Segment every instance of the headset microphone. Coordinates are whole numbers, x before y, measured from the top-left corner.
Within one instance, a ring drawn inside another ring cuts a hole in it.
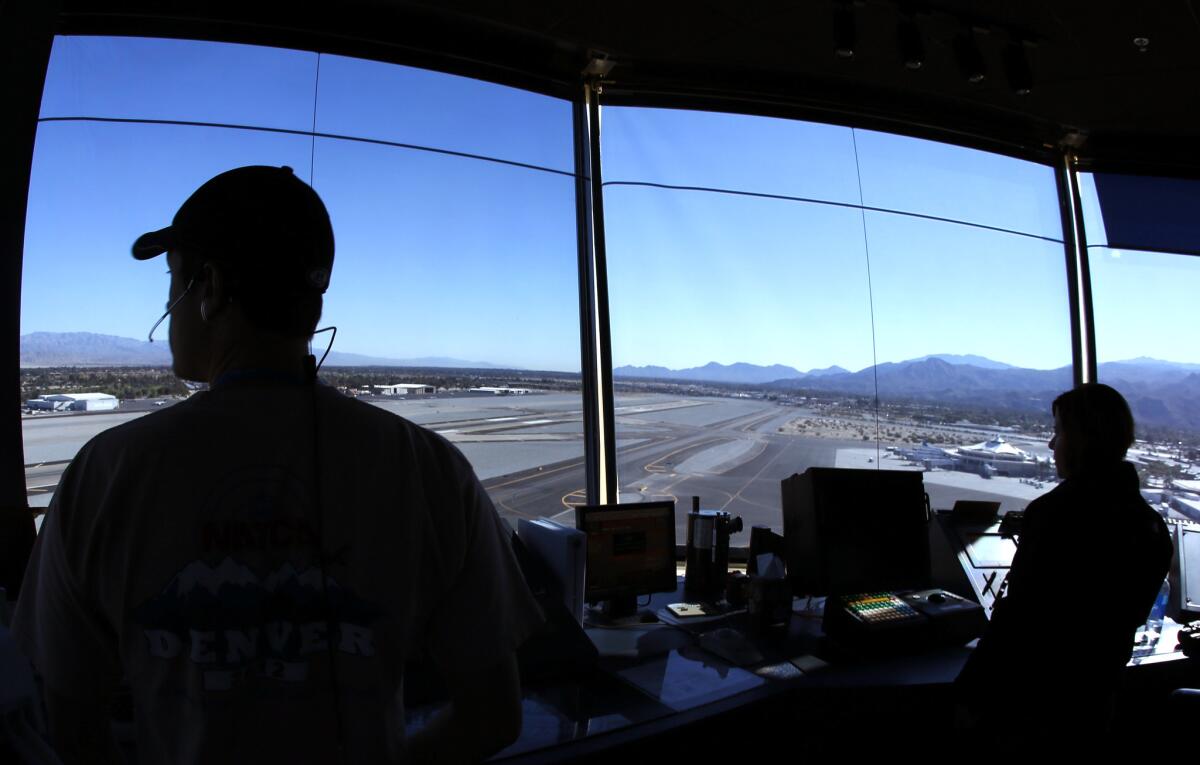
[[[325,566],[325,545],[323,533],[324,508],[321,475],[319,414],[317,374],[329,353],[336,336],[337,327],[329,327],[314,331],[313,335],[332,330],[330,343],[318,364],[314,354],[310,353],[304,359],[305,378],[310,390],[312,422],[313,474],[315,527],[315,557],[320,573],[326,625],[326,644],[332,690],[338,749],[338,759],[341,765],[347,765],[345,729],[341,705],[335,644],[337,623],[330,600],[328,578]]]

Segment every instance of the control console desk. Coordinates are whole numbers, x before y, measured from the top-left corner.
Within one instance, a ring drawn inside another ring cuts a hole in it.
[[[943,705],[948,714],[952,702],[951,685],[971,649],[963,646],[904,656],[863,658],[840,653],[822,633],[822,600],[796,599],[790,623],[758,638],[745,638],[717,648],[724,651],[757,650],[762,660],[741,667],[703,647],[712,643],[700,636],[725,628],[745,635],[745,615],[736,613],[705,623],[691,622],[682,627],[665,624],[639,624],[626,628],[589,628],[587,632],[602,652],[597,672],[584,682],[534,685],[524,689],[524,724],[518,741],[495,757],[494,761],[533,763],[616,757],[636,751],[639,759],[654,751],[678,750],[680,740],[695,743],[698,734],[706,740],[701,749],[710,754],[724,745],[742,747],[744,736],[782,724],[795,715],[812,721],[814,713],[840,727],[867,708],[904,708],[916,697],[923,699],[921,716],[938,713],[930,704]],[[682,580],[678,592],[654,595],[648,608],[656,612],[682,599]],[[409,712],[409,726],[420,726],[433,710],[415,710]],[[724,741],[709,725],[717,722],[737,725]]]
[[[589,635],[603,649],[597,673],[579,683],[543,684],[524,689],[524,723],[518,741],[494,757],[493,761],[528,764],[567,761],[616,761],[626,756],[643,760],[691,753],[710,757],[746,755],[755,736],[786,736],[794,751],[829,751],[831,730],[841,737],[858,728],[891,730],[953,728],[953,682],[972,649],[967,645],[898,656],[855,656],[842,653],[823,635],[820,602],[796,599],[789,627],[745,642],[763,655],[761,661],[741,668],[705,649],[699,635],[726,626],[742,632],[745,615],[680,628],[665,624],[645,624],[623,629],[589,629]],[[1135,654],[1127,673],[1141,693],[1200,682],[1195,665],[1173,649],[1177,627],[1169,627],[1155,650]],[[656,611],[682,599],[682,581],[679,592],[653,596],[649,608]],[[421,725],[429,711],[412,710],[409,725]],[[1068,630],[1062,635],[1061,650],[1069,651],[1072,638]]]

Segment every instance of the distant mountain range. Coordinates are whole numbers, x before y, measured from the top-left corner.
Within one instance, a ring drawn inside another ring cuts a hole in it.
[[[702,367],[674,370],[661,367],[621,367],[614,369],[614,378],[644,378],[675,381],[762,385],[782,391],[806,391],[874,396],[877,384],[880,398],[929,400],[965,405],[978,405],[1047,413],[1054,398],[1073,384],[1070,366],[1051,370],[1025,369],[977,356],[941,354],[895,363],[886,363],[853,372],[837,367],[803,373],[793,368],[776,365],[767,367],[741,363],[729,365],[710,363]],[[1142,423],[1200,430],[1200,365],[1141,358],[1098,365],[1099,378],[1119,389],[1127,397],[1136,419]],[[768,379],[779,370],[786,370],[785,376]]]
[[[20,336],[20,366],[25,367],[79,366],[165,366],[171,364],[171,355],[167,341],[153,343],[127,338],[83,332],[58,333],[52,332],[36,332]]]
[[[83,332],[62,333],[48,332],[34,332],[20,337],[20,366],[25,367],[83,366],[168,366],[172,361],[167,341],[152,343],[129,338]],[[432,367],[451,368],[492,369],[509,368],[486,362],[463,360],[445,357],[425,357],[406,359],[397,359],[331,351],[325,364],[332,366]]]
[[[680,370],[672,370],[659,366],[624,366],[613,369],[613,377],[630,377],[738,384],[764,384],[778,380],[804,377],[806,375],[791,367],[782,365],[762,366],[745,363],[736,363],[727,365],[711,362],[705,366]],[[829,369],[845,372],[838,366]]]
[[[1010,369],[1015,367],[1011,365],[989,359],[981,356],[973,355],[937,354],[924,356],[911,361],[924,361],[930,359],[937,359],[955,365],[970,365],[987,369]]]
[[[887,363],[853,372],[837,366],[803,372],[786,365],[763,366],[745,363],[725,365],[713,362],[700,367],[676,370],[660,366],[624,366],[613,369],[615,379],[643,379],[703,383],[759,385],[782,391],[806,391],[874,396],[877,384],[881,398],[900,398],[1047,412],[1054,397],[1072,385],[1071,367],[1048,370],[1024,369],[975,355],[936,354],[901,362]],[[1200,432],[1200,366],[1142,357],[1099,365],[1099,378],[1122,391],[1140,423],[1182,427]],[[37,332],[21,336],[20,353],[22,367],[77,366],[165,366],[171,362],[167,342],[153,343],[99,334]],[[375,366],[498,369],[507,368],[488,362],[439,357],[395,359],[332,351],[326,363],[331,366]]]
[[[762,366],[740,362],[729,365],[711,362],[703,366],[677,370],[659,366],[622,366],[613,369],[614,377],[627,377],[737,384],[763,384],[796,380],[811,381],[815,378],[843,379],[847,375],[853,376],[871,372],[872,366],[854,374],[838,365],[801,372],[790,366],[780,365]],[[899,366],[934,360],[957,366],[969,365],[988,370],[1015,369],[1013,366],[975,355],[938,354],[926,356],[892,365],[888,364],[880,365],[880,369],[891,366]]]

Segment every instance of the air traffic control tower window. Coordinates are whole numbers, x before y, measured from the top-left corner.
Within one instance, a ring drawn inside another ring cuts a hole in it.
[[[607,107],[603,113],[603,160],[619,479],[622,502],[676,497],[685,508],[695,494],[705,509],[721,509],[741,516],[746,523],[781,527],[779,480],[812,465],[837,465],[840,452],[874,443],[872,389],[825,396],[808,383],[850,375],[872,364],[870,296],[849,130],[782,120],[700,112]],[[678,537],[682,542],[687,514],[677,512]]]
[[[1139,237],[1137,211],[1123,211],[1120,196],[1131,193],[1147,202],[1145,209],[1157,217],[1182,204],[1184,218],[1191,219],[1196,190],[1190,190],[1191,201],[1171,192],[1187,192],[1196,182],[1117,176],[1103,178],[1081,173],[1080,183],[1088,248],[1097,361],[1097,379],[1118,389],[1129,402],[1137,425],[1137,441],[1129,456],[1141,476],[1143,495],[1166,517],[1200,521],[1200,412],[1194,403],[1200,399],[1200,345],[1196,340],[1194,303],[1200,291],[1200,258],[1195,253],[1198,238],[1184,226],[1175,226],[1164,220],[1147,220],[1150,235],[1165,237],[1152,242]],[[1107,180],[1107,201],[1098,194]],[[1177,198],[1152,199],[1164,193]],[[1123,188],[1127,182],[1137,187]]]
[[[1073,384],[1067,272],[1054,170],[1047,166],[963,147],[873,131],[855,130],[864,208],[864,236],[869,248],[879,404],[876,449],[880,468],[925,468],[924,483],[934,508],[950,508],[958,498],[1001,501],[1001,511],[1018,510],[1056,485],[1057,476],[1048,442],[1052,432],[1051,402]]]
[[[1054,485],[1048,448],[1049,401],[1072,380],[1065,266],[1053,172],[1045,167],[966,149],[841,127],[729,114],[619,107],[604,109],[603,159],[620,489],[622,501],[700,497],[702,507],[731,511],[750,523],[780,527],[779,480],[813,466],[923,470],[934,507],[949,507],[957,498],[994,499],[1015,510]]]
[[[191,191],[216,173],[246,164],[289,165],[321,194],[332,214],[338,256],[321,326],[337,325],[337,339],[321,373],[325,383],[440,432],[465,453],[504,516],[555,515],[584,483],[570,104],[563,101],[473,80],[405,67],[306,52],[206,42],[129,38],[57,37],[48,72],[30,188],[22,287],[21,367],[26,473],[31,505],[47,505],[67,463],[87,439],[101,430],[176,404],[195,389],[172,375],[164,325],[151,345],[144,341],[167,296],[165,264],[134,262],[128,248],[138,233],[166,224]],[[327,333],[314,340],[318,358],[329,339]]]

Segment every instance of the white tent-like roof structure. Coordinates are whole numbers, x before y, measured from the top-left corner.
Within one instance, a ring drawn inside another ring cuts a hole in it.
[[[984,442],[959,448],[959,452],[970,456],[985,457],[992,459],[1013,460],[1019,460],[1024,461],[1033,459],[1030,454],[1008,442],[1003,438],[998,436]]]

